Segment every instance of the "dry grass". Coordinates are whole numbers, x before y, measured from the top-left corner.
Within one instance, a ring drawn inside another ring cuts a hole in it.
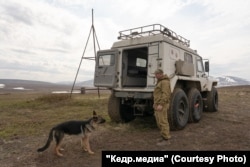
[[[17,136],[33,136],[39,134],[54,125],[60,122],[67,120],[76,120],[85,119],[91,117],[92,111],[96,110],[98,114],[100,114],[108,119],[106,108],[107,100],[109,95],[105,94],[98,98],[98,96],[94,94],[82,95],[73,95],[71,99],[68,94],[11,94],[0,96],[0,138],[14,138]]]
[[[97,94],[93,94],[89,93],[84,95],[74,94],[71,99],[67,95],[35,94],[14,94],[0,95],[0,156],[1,166],[6,167],[28,166],[33,167],[35,166],[44,167],[52,166],[57,167],[68,166],[85,167],[101,166],[102,154],[102,150],[140,150],[156,150],[160,151],[183,150],[250,150],[249,122],[250,118],[250,105],[249,101],[250,93],[250,86],[228,87],[218,89],[219,95],[219,111],[214,113],[204,112],[200,123],[190,123],[182,131],[171,131],[172,138],[169,145],[165,147],[157,147],[156,142],[160,135],[159,130],[155,125],[154,117],[138,118],[127,124],[120,124],[112,123],[107,114],[107,105],[109,94],[102,94],[100,100]],[[74,119],[83,119],[88,118],[92,115],[92,110],[95,110],[107,119],[107,122],[98,128],[91,136],[90,143],[95,155],[88,155],[85,151],[81,150],[79,136],[65,136],[63,143],[65,157],[59,158],[53,155],[54,141],[48,150],[41,153],[37,154],[36,149],[42,146],[46,141],[48,136],[48,132],[52,126],[63,121]]]

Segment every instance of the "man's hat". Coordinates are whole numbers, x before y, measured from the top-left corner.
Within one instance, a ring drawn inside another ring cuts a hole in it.
[[[157,71],[156,69],[154,73],[157,74],[163,74],[163,70],[161,69],[157,69]]]

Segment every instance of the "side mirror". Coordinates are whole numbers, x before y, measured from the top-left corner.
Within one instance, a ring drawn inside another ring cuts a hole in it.
[[[209,61],[206,61],[205,64],[205,72],[209,72]]]

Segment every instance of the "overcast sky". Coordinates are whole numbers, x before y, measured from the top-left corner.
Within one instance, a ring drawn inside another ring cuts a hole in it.
[[[216,76],[223,76],[227,75],[236,76],[250,80],[250,0],[135,0],[29,0],[0,0],[0,79],[20,79],[46,81],[54,82],[65,81],[74,81],[74,80],[91,27],[91,10],[94,9],[94,24],[97,36],[101,49],[109,49],[117,38],[119,31],[140,26],[158,23],[163,25],[173,30],[178,34],[183,36],[191,41],[191,48],[197,50],[202,57],[210,59],[210,75]],[[77,81],[82,81],[92,79],[94,75],[94,61],[88,60],[83,60]],[[90,39],[85,56],[90,57],[94,56],[92,40]]]

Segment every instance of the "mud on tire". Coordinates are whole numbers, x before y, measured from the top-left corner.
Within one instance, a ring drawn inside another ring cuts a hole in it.
[[[188,93],[189,110],[189,117],[188,121],[191,122],[199,122],[200,118],[201,120],[203,109],[203,102],[201,94],[198,89],[194,88],[191,88]]]

